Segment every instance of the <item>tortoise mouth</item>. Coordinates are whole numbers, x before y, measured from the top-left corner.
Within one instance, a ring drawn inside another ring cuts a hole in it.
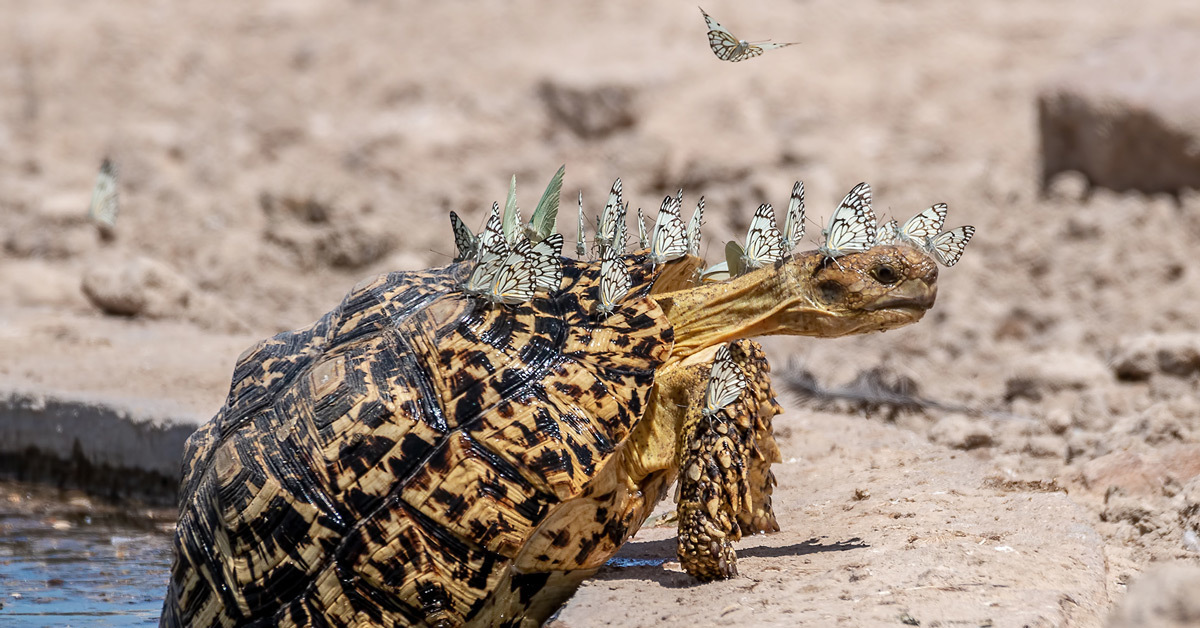
[[[904,282],[888,293],[862,308],[869,311],[875,311],[887,309],[904,310],[911,310],[923,312],[931,308],[936,300],[937,290],[936,284],[931,284],[922,279],[913,279]]]

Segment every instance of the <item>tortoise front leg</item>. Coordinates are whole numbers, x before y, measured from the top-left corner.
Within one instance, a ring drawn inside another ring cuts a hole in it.
[[[737,575],[736,556],[732,542],[740,539],[743,533],[779,530],[769,500],[775,481],[769,465],[779,461],[779,453],[772,434],[771,418],[783,410],[775,400],[769,377],[769,367],[759,343],[740,339],[731,344],[732,357],[745,372],[750,383],[738,400],[710,417],[702,416],[704,385],[693,393],[680,436],[680,472],[677,498],[679,523],[677,553],[684,569],[702,582]]]

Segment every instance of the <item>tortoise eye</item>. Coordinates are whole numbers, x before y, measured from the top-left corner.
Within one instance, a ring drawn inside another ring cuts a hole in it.
[[[900,273],[892,267],[887,265],[875,266],[871,273],[874,279],[882,284],[889,285],[896,283],[900,278]]]

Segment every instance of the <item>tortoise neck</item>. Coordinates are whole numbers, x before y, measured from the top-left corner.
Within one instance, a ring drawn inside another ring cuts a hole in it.
[[[819,253],[800,253],[780,263],[725,281],[653,296],[674,328],[675,343],[670,360],[683,360],[707,347],[737,339],[779,334],[796,335],[824,335],[838,316],[816,302],[805,279],[811,277],[823,258]]]

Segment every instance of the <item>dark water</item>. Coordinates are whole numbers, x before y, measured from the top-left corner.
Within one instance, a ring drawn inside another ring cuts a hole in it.
[[[99,506],[85,497],[47,496],[5,485],[0,487],[0,605],[0,627],[80,627],[157,626],[170,563],[170,523],[162,523],[163,515],[131,508]]]

